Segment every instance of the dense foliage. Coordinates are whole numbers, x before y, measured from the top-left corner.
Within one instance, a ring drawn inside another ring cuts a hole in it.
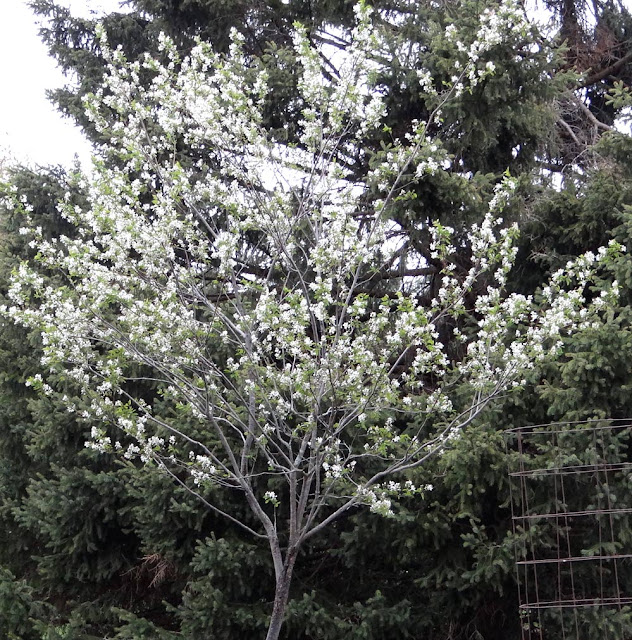
[[[5,320],[2,329],[0,407],[1,546],[0,617],[4,636],[22,638],[196,638],[200,637],[250,638],[264,635],[274,590],[273,570],[266,548],[210,512],[200,509],[194,497],[161,475],[83,447],[92,427],[79,417],[90,405],[80,388],[59,376],[46,396],[24,383],[40,371],[40,339]],[[518,637],[503,428],[558,419],[629,415],[629,328],[630,262],[623,257],[616,266],[622,301],[603,320],[567,340],[562,358],[531,375],[527,394],[515,394],[468,429],[449,452],[416,471],[415,484],[434,488],[424,499],[406,498],[395,519],[385,520],[357,510],[311,541],[298,558],[285,636],[295,638]],[[603,3],[594,33],[583,19],[588,5],[573,4],[578,21],[571,41],[569,3],[565,3],[560,35],[534,29],[494,48],[483,61],[494,63],[494,71],[473,89],[447,102],[429,133],[442,144],[452,169],[426,173],[410,190],[398,221],[414,249],[432,262],[426,230],[434,220],[452,225],[462,240],[461,270],[470,264],[465,229],[482,218],[495,184],[507,168],[519,179],[518,198],[505,213],[520,223],[522,245],[510,284],[516,292],[532,293],[567,259],[615,240],[628,244],[631,191],[628,138],[608,130],[627,102],[629,15],[612,3]],[[227,51],[229,26],[244,32],[247,54],[258,56],[273,88],[263,106],[263,123],[278,140],[300,141],[300,105],[295,101],[299,69],[291,49],[294,19],[305,23],[312,43],[335,41],[327,51],[347,46],[353,11],[343,3],[280,4],[133,2],[133,13],[108,16],[104,22],[111,44],[121,44],[129,60],[146,50],[157,52],[159,31],[167,31],[185,54],[198,34],[220,51]],[[366,156],[350,158],[349,170],[361,175],[371,154],[390,150],[415,119],[426,120],[437,105],[432,92],[423,91],[417,68],[429,70],[439,96],[466,55],[457,43],[471,43],[480,28],[478,4],[466,2],[441,6],[415,2],[405,9],[377,4],[376,19],[391,37],[381,59],[386,127],[365,137]],[[31,259],[34,253],[18,230],[26,225],[41,226],[45,238],[74,234],[55,206],[70,191],[73,204],[83,207],[86,195],[60,171],[38,172],[20,170],[10,177],[28,210],[3,217],[2,292],[18,259]],[[102,85],[105,66],[91,22],[75,20],[52,2],[37,2],[39,12],[52,18],[45,38],[62,64],[79,75],[79,93],[69,89],[55,95],[63,109],[81,121],[94,140],[106,143],[110,134],[84,117],[81,97]],[[174,140],[179,162],[185,167],[208,157],[181,139]],[[562,189],[550,187],[545,171],[561,174]],[[515,53],[522,45],[534,62],[525,66]],[[217,491],[213,499],[232,507],[230,496]],[[572,90],[592,80],[587,92]],[[440,281],[428,276],[430,291]]]

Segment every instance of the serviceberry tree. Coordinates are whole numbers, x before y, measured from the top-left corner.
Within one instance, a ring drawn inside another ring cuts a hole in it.
[[[383,131],[384,95],[379,83],[384,42],[371,25],[369,8],[359,4],[352,40],[331,76],[301,25],[295,26],[295,46],[301,70],[298,99],[302,113],[299,142],[284,145],[262,125],[267,86],[266,72],[244,53],[243,38],[235,31],[228,54],[218,54],[202,41],[182,60],[172,40],[162,36],[159,58],[146,57],[131,63],[101,40],[109,65],[104,88],[86,100],[87,113],[106,140],[91,173],[75,175],[77,186],[87,193],[88,206],[76,206],[71,195],[59,205],[62,215],[75,228],[75,235],[49,239],[36,227],[23,229],[37,253],[36,264],[22,263],[13,278],[4,315],[42,333],[45,367],[80,384],[92,404],[83,417],[93,426],[88,447],[157,466],[209,508],[269,545],[275,571],[276,589],[267,640],[278,638],[285,615],[295,561],[304,544],[350,510],[364,505],[381,516],[393,516],[399,498],[432,490],[415,485],[410,473],[445,448],[497,397],[522,383],[525,372],[560,350],[562,335],[586,324],[617,295],[616,284],[587,301],[586,293],[593,271],[621,249],[617,243],[581,257],[554,274],[538,298],[504,292],[514,257],[515,226],[503,226],[501,216],[517,185],[509,175],[495,186],[484,221],[471,227],[465,239],[439,223],[413,230],[429,237],[430,257],[415,249],[410,229],[397,222],[413,197],[411,188],[426,175],[455,169],[438,133],[442,108],[495,73],[485,53],[508,38],[522,38],[529,27],[512,1],[484,13],[476,42],[459,44],[464,60],[451,82],[438,86],[429,70],[417,71],[434,111],[370,158],[362,143],[368,134]],[[212,500],[220,488],[247,504],[256,525]],[[50,382],[38,375],[30,383],[50,393]],[[464,170],[463,185],[474,194],[478,186]],[[192,149],[188,163],[181,162],[180,145]],[[17,192],[11,206],[23,206]],[[41,269],[59,276],[44,279]]]

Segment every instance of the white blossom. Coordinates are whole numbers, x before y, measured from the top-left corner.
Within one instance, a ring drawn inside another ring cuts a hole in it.
[[[161,60],[146,56],[131,64],[100,35],[108,67],[103,89],[85,100],[87,112],[97,130],[110,137],[92,174],[74,178],[86,194],[87,207],[74,206],[70,192],[59,204],[59,212],[74,228],[73,237],[45,238],[40,228],[24,227],[37,250],[37,263],[18,264],[1,315],[42,333],[43,366],[52,376],[35,375],[26,384],[46,394],[56,393],[55,377],[73,382],[89,402],[77,418],[96,425],[85,446],[158,466],[209,503],[214,489],[224,486],[249,505],[267,537],[277,526],[267,505],[288,505],[296,524],[315,531],[327,514],[361,504],[384,516],[393,516],[401,497],[433,491],[431,483],[418,487],[406,476],[429,454],[449,447],[491,400],[526,381],[529,370],[559,352],[564,336],[592,322],[619,292],[617,282],[589,303],[584,295],[592,275],[622,249],[615,243],[570,262],[541,290],[541,300],[505,292],[507,278],[515,259],[517,228],[503,222],[501,215],[513,203],[516,181],[508,175],[495,186],[486,216],[461,234],[439,223],[415,230],[430,238],[428,246],[418,250],[397,218],[407,215],[404,179],[414,184],[453,169],[441,137],[438,111],[374,154],[366,175],[351,175],[344,158],[363,157],[365,134],[382,130],[385,100],[376,83],[380,37],[362,4],[349,48],[343,56],[335,83],[302,28],[296,29],[295,44],[299,62],[300,141],[283,145],[263,127],[267,76],[254,77],[241,35],[233,33],[229,52],[222,56],[200,41],[182,61],[172,40],[161,35]],[[528,29],[515,2],[509,0],[482,14],[475,42],[460,42],[456,27],[446,29],[446,41],[458,51],[460,65],[444,96],[446,103],[496,72],[488,53]],[[134,390],[143,375],[158,392],[155,405]],[[438,86],[427,69],[416,71],[421,88],[430,97]],[[425,442],[410,417],[432,424],[436,432]],[[458,356],[444,343],[447,326],[464,347]],[[175,152],[181,142],[195,151],[195,162],[183,162]],[[464,191],[482,198],[470,176],[463,176]],[[63,273],[64,287],[42,276],[42,271]],[[428,302],[429,272],[436,281],[436,295]],[[458,270],[460,253],[470,256],[469,266]],[[458,402],[452,380],[462,380]],[[113,445],[109,433],[116,428],[121,436]],[[28,207],[14,192],[14,207]],[[455,203],[456,216],[466,205]]]

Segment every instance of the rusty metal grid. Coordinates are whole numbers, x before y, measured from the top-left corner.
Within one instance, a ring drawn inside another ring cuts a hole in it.
[[[598,637],[604,640],[630,640],[632,636],[632,419],[556,423],[506,430],[511,495],[511,511],[515,549],[522,640],[583,640],[590,637]]]

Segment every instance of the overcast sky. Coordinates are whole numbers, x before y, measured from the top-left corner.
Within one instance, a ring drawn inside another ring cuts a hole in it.
[[[24,0],[0,0],[0,86],[2,90],[0,97],[0,151],[4,156],[8,152],[19,161],[34,164],[70,164],[77,153],[83,161],[90,157],[89,147],[77,128],[53,109],[45,96],[46,90],[64,85],[67,81],[48,54],[37,35],[38,29],[35,18]],[[93,12],[111,11],[119,7],[119,0],[64,0],[63,4],[70,7],[75,14],[88,16]]]

